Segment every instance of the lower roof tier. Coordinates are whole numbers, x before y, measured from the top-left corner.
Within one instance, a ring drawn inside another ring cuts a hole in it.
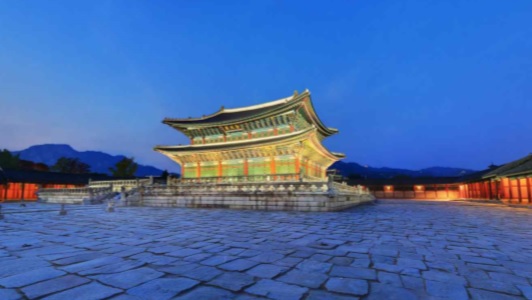
[[[344,154],[331,152],[322,145],[318,137],[316,128],[308,128],[308,129],[281,136],[270,137],[258,140],[247,140],[228,143],[216,144],[176,146],[158,146],[153,149],[167,156],[181,165],[188,163],[238,159],[260,157],[274,157],[288,155],[293,155],[305,159],[309,159],[320,163],[327,166],[346,156]]]

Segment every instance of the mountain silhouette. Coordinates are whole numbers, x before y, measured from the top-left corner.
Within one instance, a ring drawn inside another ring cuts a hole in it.
[[[338,173],[346,177],[353,177],[381,179],[400,177],[445,177],[458,177],[476,172],[472,170],[460,168],[438,167],[432,167],[419,170],[412,170],[386,167],[378,168],[360,165],[359,163],[338,161],[329,168],[338,170]]]
[[[90,172],[110,174],[109,168],[114,167],[116,163],[126,157],[122,155],[112,155],[99,151],[78,151],[74,149],[69,145],[65,144],[44,144],[42,145],[36,145],[20,151],[13,151],[14,154],[20,154],[20,158],[38,163],[43,163],[52,166],[56,163],[58,159],[62,157],[77,158],[91,167]],[[143,177],[146,176],[159,176],[163,171],[152,166],[148,166],[139,164],[135,176]]]

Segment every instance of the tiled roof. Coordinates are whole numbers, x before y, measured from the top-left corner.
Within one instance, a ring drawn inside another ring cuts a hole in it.
[[[532,153],[522,158],[514,161],[513,161],[502,166],[482,176],[482,178],[500,177],[511,176],[522,174],[532,174]]]
[[[202,124],[219,123],[250,118],[255,116],[264,114],[282,107],[287,105],[292,98],[293,97],[289,97],[284,99],[274,101],[261,105],[257,105],[246,108],[228,109],[221,109],[217,112],[213,114],[199,118],[180,119],[168,118],[164,119],[162,123],[169,124],[188,124],[186,125]]]

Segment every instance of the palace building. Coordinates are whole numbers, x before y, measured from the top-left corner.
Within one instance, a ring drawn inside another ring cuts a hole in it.
[[[312,104],[310,92],[307,90],[300,94],[296,92],[289,97],[257,105],[231,109],[222,108],[213,114],[199,118],[178,119],[166,118],[163,122],[186,135],[190,140],[190,145],[180,146],[157,146],[155,150],[169,157],[181,166],[183,180],[207,181],[211,180],[224,181],[242,180],[246,181],[263,180],[273,181],[298,180],[317,180],[326,178],[326,171],[331,164],[345,156],[341,153],[331,152],[322,145],[323,139],[339,132],[334,128],[328,127],[319,119]]]
[[[331,176],[327,176],[327,169],[336,161],[344,157],[341,153],[331,152],[321,144],[324,139],[339,132],[336,128],[327,127],[318,117],[312,104],[310,92],[306,90],[300,94],[296,91],[292,96],[252,106],[229,109],[223,107],[213,114],[197,118],[187,118],[183,119],[167,118],[162,121],[186,135],[190,140],[190,145],[164,146],[156,146],[154,150],[164,154],[181,166],[182,177],[178,179],[169,179],[165,186],[151,186],[139,189],[132,196],[128,197],[129,205],[247,209],[313,211],[331,211],[343,209],[363,203],[370,202],[376,199],[362,186],[354,187],[334,182]]]

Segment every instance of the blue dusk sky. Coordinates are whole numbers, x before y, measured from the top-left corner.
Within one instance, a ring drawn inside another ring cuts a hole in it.
[[[437,166],[483,169],[491,163],[500,164],[525,156],[532,151],[532,0],[471,0],[293,1],[30,1],[0,0],[0,148],[20,150],[35,144],[66,143],[78,150],[96,150],[135,157],[138,162],[178,172],[177,165],[152,149],[156,145],[188,144],[188,140],[179,132],[161,123],[164,117],[197,117],[215,112],[223,105],[229,108],[251,105],[285,97],[308,88],[319,116],[326,125],[340,129],[340,133],[324,142],[330,150],[347,154],[346,160],[376,167],[384,166],[416,169]]]

